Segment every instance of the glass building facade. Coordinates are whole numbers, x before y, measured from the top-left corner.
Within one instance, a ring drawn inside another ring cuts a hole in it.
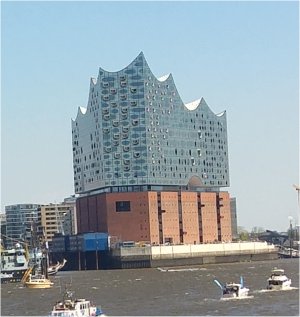
[[[72,121],[73,160],[75,193],[80,194],[108,191],[139,191],[155,189],[162,190],[178,188],[197,191],[218,191],[220,187],[229,187],[229,177],[226,111],[219,114],[213,113],[203,98],[187,104],[182,101],[171,74],[157,79],[151,71],[142,52],[132,63],[120,71],[114,72],[109,72],[99,68],[98,79],[91,79],[88,103],[86,108],[79,107],[76,119]]]
[[[38,218],[40,207],[40,205],[36,204],[19,204],[15,205],[10,205],[5,207],[6,221],[6,243],[8,248],[14,247],[16,243],[24,241],[30,243],[32,237],[31,232],[33,224],[38,222]]]

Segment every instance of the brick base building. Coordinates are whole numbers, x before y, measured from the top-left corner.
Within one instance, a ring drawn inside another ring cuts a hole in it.
[[[164,191],[160,192],[152,191],[145,191],[143,192],[132,192],[104,193],[78,198],[76,203],[78,227],[78,233],[91,232],[107,232],[110,236],[115,237],[122,241],[146,241],[152,244],[162,244],[167,243],[178,244],[182,243],[187,244],[209,243],[219,241],[227,241],[232,241],[230,206],[230,197],[228,192],[187,192],[183,191],[175,192]]]

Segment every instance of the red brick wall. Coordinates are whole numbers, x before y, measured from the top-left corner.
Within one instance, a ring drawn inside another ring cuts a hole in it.
[[[149,207],[148,196],[148,192],[133,192],[129,193],[115,193],[107,194],[107,220],[108,230],[110,235],[117,236],[123,241],[150,241]],[[131,208],[131,212],[116,212],[116,201],[130,201]]]
[[[199,233],[198,207],[197,197],[197,193],[193,192],[182,192],[181,196],[182,206],[182,210],[183,230],[184,234],[183,235],[183,242],[187,244],[191,244],[198,243],[200,242]]]
[[[214,193],[201,193],[200,196],[201,204],[204,205],[201,209],[202,227],[203,237],[203,241],[204,243],[213,242],[218,240],[218,230],[217,219],[216,198],[216,194]]]
[[[178,194],[175,192],[161,192],[161,209],[166,211],[162,213],[162,217],[163,237],[165,242],[166,240],[167,239],[171,239],[174,244],[176,244],[180,243],[179,230],[178,206]]]
[[[221,241],[227,242],[232,241],[231,219],[230,204],[230,197],[228,192],[220,192],[218,197],[222,198],[220,202],[222,206],[220,208],[220,219],[221,237]]]
[[[155,192],[148,192],[149,202],[149,214],[150,234],[150,239],[151,243],[158,244],[159,244],[159,231],[158,212],[158,208],[157,193]]]
[[[177,192],[135,192],[125,193],[105,193],[77,199],[76,205],[78,224],[78,233],[93,231],[107,232],[111,235],[123,241],[148,241],[152,243],[159,244],[161,235],[164,243],[167,239],[171,239],[174,244],[180,244],[180,238],[179,211],[178,203],[179,197]],[[220,192],[219,195],[221,205],[219,209],[219,219],[217,216],[217,197],[215,192],[205,192],[201,193],[191,192],[181,192],[182,221],[183,243],[190,244],[201,242],[200,235],[202,235],[202,242],[206,243],[218,241],[218,237],[222,241],[231,241],[230,197],[228,192]],[[128,212],[116,212],[116,201],[130,201],[130,206],[131,210]],[[161,215],[162,222],[160,227],[158,211],[161,209],[163,212]],[[198,203],[202,205],[201,212],[198,212]],[[218,225],[219,227],[219,237],[218,234]],[[158,231],[161,227],[162,231]],[[200,215],[201,219],[197,216]]]

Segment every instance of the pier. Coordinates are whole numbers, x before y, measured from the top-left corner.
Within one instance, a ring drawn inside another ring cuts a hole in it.
[[[202,265],[239,262],[252,261],[271,260],[278,259],[278,247],[263,242],[238,242],[236,243],[223,243],[209,244],[187,245],[175,245],[141,246],[120,247],[112,249],[100,250],[88,250],[67,251],[58,253],[52,252],[52,257],[66,257],[67,263],[64,270],[87,270],[110,269],[121,269],[144,268],[167,266]]]

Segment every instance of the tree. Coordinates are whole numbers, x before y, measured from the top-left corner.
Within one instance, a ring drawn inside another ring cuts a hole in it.
[[[244,227],[238,226],[238,231],[237,229],[239,238],[241,241],[249,241],[249,233]]]
[[[266,231],[265,230],[264,228],[255,226],[255,227],[252,228],[251,234],[250,237],[251,235],[251,240],[258,240],[259,238],[259,234]]]

